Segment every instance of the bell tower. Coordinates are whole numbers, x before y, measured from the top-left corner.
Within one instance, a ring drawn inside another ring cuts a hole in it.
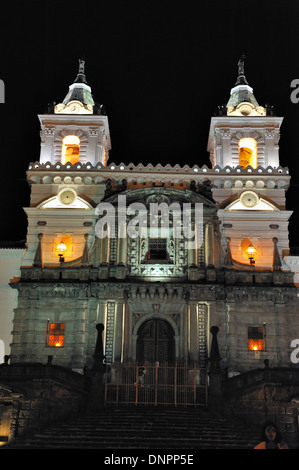
[[[25,208],[28,220],[27,242],[28,248],[22,265],[62,266],[60,261],[81,263],[87,253],[87,248],[92,242],[95,220],[94,208],[103,198],[105,186],[98,172],[106,167],[111,147],[108,117],[104,111],[104,107],[94,101],[91,89],[87,82],[84,61],[79,59],[79,69],[76,77],[64,99],[61,103],[49,106],[48,113],[39,115],[41,141],[39,161],[29,165],[27,176],[28,181],[31,186],[31,196],[30,207]]]
[[[229,254],[228,258],[245,265],[253,264],[264,269],[273,268],[273,264],[281,266],[281,258],[289,252],[288,233],[288,221],[291,214],[285,207],[285,195],[290,179],[288,168],[281,168],[279,160],[279,145],[280,129],[283,119],[275,115],[272,108],[260,106],[245,76],[243,56],[238,63],[237,81],[231,91],[226,107],[219,109],[219,113],[211,119],[208,147],[212,169],[220,177],[214,181],[213,196],[219,208],[218,215],[222,222],[222,242]]]
[[[69,90],[62,103],[55,105],[49,106],[49,114],[39,115],[41,127],[41,143],[40,162],[55,164],[59,163],[64,164],[68,163],[75,164],[79,162],[84,164],[88,162],[95,166],[98,162],[106,166],[109,156],[109,151],[111,147],[108,118],[104,113],[103,107],[94,102],[90,86],[88,85],[85,73],[85,62],[79,59],[79,69],[74,83],[70,85]]]
[[[212,118],[210,129],[208,149],[212,166],[223,168],[227,166],[244,168],[250,166],[254,169],[258,167],[266,168],[270,166],[274,168],[279,166],[279,161],[278,146],[280,129],[283,118],[275,116],[272,109],[268,109],[259,105],[253,93],[253,89],[249,85],[245,76],[244,67],[244,58],[240,58],[238,65],[238,73],[235,85],[230,92],[230,96],[225,109],[220,111],[219,115]]]

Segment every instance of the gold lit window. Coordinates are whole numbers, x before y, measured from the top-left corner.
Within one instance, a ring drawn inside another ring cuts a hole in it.
[[[68,135],[63,139],[62,148],[61,163],[64,164],[68,163],[74,164],[78,162],[79,161],[80,145],[80,138],[74,135]]]
[[[263,327],[248,327],[248,349],[251,350],[256,351],[260,351],[265,350],[264,331]]]
[[[250,166],[253,168],[257,168],[257,143],[255,139],[251,138],[244,138],[239,141],[239,165],[243,168],[247,168],[245,167]]]
[[[52,347],[63,347],[64,343],[65,331],[65,323],[48,323],[47,340],[47,346]]]

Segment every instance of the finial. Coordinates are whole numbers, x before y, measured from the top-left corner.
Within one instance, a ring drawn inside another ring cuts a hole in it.
[[[244,60],[246,57],[243,53],[238,62],[238,76],[243,75],[244,75]]]
[[[83,83],[87,84],[87,82],[85,74],[85,61],[82,57],[80,60],[79,58],[79,67],[77,76],[74,82],[75,83]]]
[[[245,76],[245,73],[244,68],[245,70],[244,63],[244,59],[247,58],[243,52],[238,62],[238,75],[236,83],[236,85],[244,84],[248,85],[248,83]]]
[[[78,73],[81,74],[85,74],[85,60],[83,59],[79,59],[79,68]]]

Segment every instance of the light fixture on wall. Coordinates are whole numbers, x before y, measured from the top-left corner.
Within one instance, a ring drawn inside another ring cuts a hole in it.
[[[250,244],[246,250],[246,254],[250,262],[250,265],[254,266],[255,264],[255,260],[256,250],[251,243]]]
[[[64,262],[64,253],[66,252],[67,248],[67,246],[61,241],[57,246],[56,250],[59,257],[59,262],[62,263]]]

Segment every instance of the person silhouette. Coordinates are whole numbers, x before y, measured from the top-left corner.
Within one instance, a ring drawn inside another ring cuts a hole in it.
[[[271,421],[268,421],[262,426],[261,441],[258,445],[253,448],[255,449],[288,449],[288,445],[282,440],[282,437],[275,423]]]

